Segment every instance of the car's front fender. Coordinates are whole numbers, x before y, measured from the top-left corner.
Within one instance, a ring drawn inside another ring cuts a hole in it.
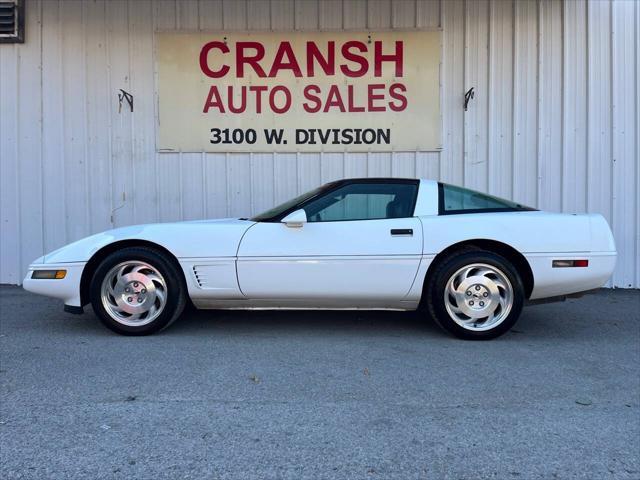
[[[243,234],[255,222],[233,219],[223,219],[219,220],[156,224],[130,226],[107,231],[79,240],[46,255],[43,263],[49,264],[75,262],[86,262],[98,251],[109,244],[124,240],[141,240],[157,244],[165,248],[177,258],[232,257],[236,255],[239,242]]]
[[[32,292],[62,299],[66,305],[73,307],[81,307],[81,283],[84,268],[88,261],[101,249],[111,244],[125,240],[138,240],[162,246],[179,260],[186,259],[187,263],[202,259],[210,259],[226,257],[235,258],[240,240],[245,232],[255,222],[233,219],[141,225],[119,228],[87,237],[67,245],[35,260],[31,265],[23,283],[25,289]],[[62,279],[32,279],[33,270],[66,270],[66,276]],[[234,268],[232,281],[237,285]]]

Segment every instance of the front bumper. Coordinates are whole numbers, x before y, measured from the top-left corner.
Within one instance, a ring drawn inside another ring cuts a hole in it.
[[[23,288],[27,291],[47,296],[61,299],[68,306],[77,308],[81,307],[80,288],[82,273],[86,262],[78,262],[76,263],[58,263],[54,264],[40,263],[34,263],[29,266],[29,270],[23,282]],[[67,272],[64,279],[32,279],[33,270],[66,270]]]

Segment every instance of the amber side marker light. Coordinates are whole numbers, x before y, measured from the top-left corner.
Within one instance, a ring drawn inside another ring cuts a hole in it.
[[[34,270],[32,274],[32,279],[64,279],[66,276],[66,270]]]
[[[588,260],[584,259],[578,260],[552,260],[552,268],[578,267],[588,267]]]

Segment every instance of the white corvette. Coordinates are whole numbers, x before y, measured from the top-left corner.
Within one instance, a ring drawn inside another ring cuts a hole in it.
[[[334,309],[419,309],[452,334],[465,339],[489,339],[502,334],[514,325],[525,303],[558,298],[601,287],[613,273],[616,257],[615,242],[606,220],[598,214],[550,214],[470,190],[429,180],[384,178],[342,180],[329,183],[252,218],[214,220],[132,226],[93,235],[37,259],[30,267],[23,286],[29,291],[63,299],[67,311],[80,314],[89,302],[105,326],[121,334],[140,335],[161,331],[179,317],[189,299],[196,308],[211,309],[239,308]]]

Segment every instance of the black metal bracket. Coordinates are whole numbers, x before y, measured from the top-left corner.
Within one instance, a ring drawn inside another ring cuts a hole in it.
[[[127,92],[122,89],[120,89],[121,94],[120,92],[118,95],[119,103],[119,113],[121,113],[122,108],[123,100],[126,100],[130,108],[130,110],[132,113],[134,108],[133,105],[133,95]]]
[[[468,105],[470,100],[474,98],[474,87],[472,87],[465,93],[464,98],[464,110],[467,111],[468,109]]]

